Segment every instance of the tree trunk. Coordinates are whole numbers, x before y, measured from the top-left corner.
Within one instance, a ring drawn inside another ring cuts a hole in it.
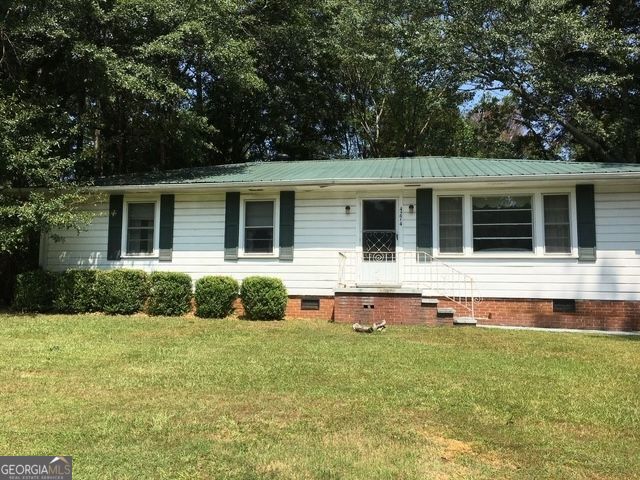
[[[103,175],[104,166],[103,163],[102,146],[102,142],[101,131],[99,127],[94,130],[94,138],[95,150],[96,164],[99,175]]]

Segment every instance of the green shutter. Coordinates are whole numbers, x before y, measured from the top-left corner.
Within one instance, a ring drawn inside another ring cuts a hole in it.
[[[590,184],[585,185],[576,185],[576,192],[577,221],[578,237],[578,244],[579,260],[584,261],[596,261],[596,235],[595,212],[595,206],[594,185]]]
[[[159,261],[171,261],[172,259],[174,220],[175,195],[171,194],[166,194],[161,196],[160,203],[160,221],[159,244]]]
[[[226,192],[225,213],[225,224],[224,247],[224,260],[237,260],[238,256],[239,230],[240,196],[239,192]]]
[[[279,231],[279,258],[282,260],[293,260],[294,238],[295,199],[295,191],[282,191],[280,194],[280,215],[279,222],[280,226]]]
[[[416,250],[419,252],[425,252],[429,255],[433,255],[433,194],[432,189],[416,189],[416,212],[417,216],[416,223]]]
[[[123,195],[110,195],[109,204],[108,235],[107,260],[119,260],[121,256],[122,244],[123,204]]]

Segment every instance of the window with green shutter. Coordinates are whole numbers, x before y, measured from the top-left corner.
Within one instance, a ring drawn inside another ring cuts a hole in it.
[[[270,200],[247,200],[245,203],[244,215],[244,253],[251,254],[269,254],[273,253],[274,245],[274,208],[275,202]]]

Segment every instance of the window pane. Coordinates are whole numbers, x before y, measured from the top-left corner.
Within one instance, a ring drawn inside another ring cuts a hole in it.
[[[569,200],[567,195],[544,195],[545,219],[545,223],[558,223],[569,224]]]
[[[128,227],[153,227],[155,206],[153,203],[132,203],[128,205]]]
[[[274,201],[251,201],[245,203],[245,227],[273,227],[274,207]]]
[[[531,197],[527,196],[488,196],[486,197],[473,197],[472,201],[473,207],[473,225],[474,251],[533,251],[533,239]]]
[[[440,235],[439,242],[440,252],[445,253],[462,253],[462,226],[457,227],[453,226],[440,226]]]
[[[396,204],[395,200],[363,200],[363,230],[391,230],[395,231],[396,225]]]
[[[532,251],[532,239],[474,239],[474,251]]]
[[[439,200],[439,246],[440,252],[447,253],[461,253],[463,249],[463,230],[462,225],[463,221],[462,214],[462,197],[441,197]]]
[[[491,211],[474,209],[474,224],[484,224],[507,223],[511,223],[515,224],[520,223],[531,223],[531,210],[489,210]]]
[[[128,254],[149,254],[153,253],[154,245],[153,246],[155,205],[154,203],[130,203],[128,207],[127,232],[127,243],[126,250]]]
[[[273,253],[273,227],[261,228],[250,227],[245,229],[245,252],[250,253]]]
[[[127,253],[153,253],[153,229],[133,229],[128,231]]]
[[[248,253],[273,253],[273,241],[274,231],[273,227],[274,221],[274,201],[249,201],[245,203],[245,233],[244,250]]]
[[[544,202],[545,240],[545,251],[549,253],[570,253],[571,248],[570,241],[569,199],[567,195],[544,195]]]
[[[507,210],[520,209],[531,210],[531,197],[527,196],[490,196],[486,197],[473,197],[473,205],[474,209],[487,210]]]
[[[502,223],[504,224],[482,225],[474,225],[474,238],[523,238],[521,237],[530,238],[531,236],[531,224],[512,224]]]

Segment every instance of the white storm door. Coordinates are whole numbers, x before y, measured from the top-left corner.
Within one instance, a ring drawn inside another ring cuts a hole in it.
[[[360,272],[359,285],[389,285],[399,285],[399,273],[396,248],[398,239],[397,224],[397,199],[364,199],[362,203],[362,255],[360,263]]]

